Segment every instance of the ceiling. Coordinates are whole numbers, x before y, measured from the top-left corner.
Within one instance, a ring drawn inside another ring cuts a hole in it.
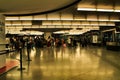
[[[63,9],[64,8],[66,8],[80,1],[81,0],[51,0],[53,1],[49,0],[34,0],[36,1],[30,0],[9,0],[11,1],[5,0],[0,0],[0,12],[4,13],[3,14],[15,15],[32,14],[30,15],[34,14],[39,13],[37,14],[43,13],[50,12]]]
[[[99,30],[99,27],[102,26],[115,26],[115,22],[120,22],[120,1],[118,0],[51,0],[35,0],[37,1],[29,0],[21,0],[17,1],[15,0],[11,0],[10,2],[6,0],[1,0],[0,3],[0,13],[5,14],[6,18],[6,30],[9,30],[11,33],[13,29],[15,29],[19,31],[24,29],[27,30],[37,30],[46,32],[49,31],[54,32],[52,31],[67,30],[74,28],[80,28],[80,30],[82,29],[86,31],[91,30]]]

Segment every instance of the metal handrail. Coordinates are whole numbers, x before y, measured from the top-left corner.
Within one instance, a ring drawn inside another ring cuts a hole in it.
[[[21,70],[21,71],[25,69],[25,68],[22,67],[22,48],[20,48],[20,61],[19,59],[20,63],[20,67],[19,70]],[[0,55],[8,54],[8,53],[16,51],[17,50],[11,50],[7,49],[9,50],[2,50],[0,51]]]
[[[8,54],[10,52],[14,52],[16,50],[1,50],[0,53],[0,55]]]

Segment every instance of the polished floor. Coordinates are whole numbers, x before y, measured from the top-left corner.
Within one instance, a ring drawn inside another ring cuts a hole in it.
[[[105,48],[93,46],[86,47],[82,47],[78,46],[79,47],[69,47],[53,48],[49,48],[33,49],[31,52],[30,57],[32,61],[27,61],[27,53],[25,48],[23,51],[23,68],[25,68],[25,70],[18,70],[19,66],[0,76],[0,80],[120,80],[120,52],[107,50]],[[18,60],[20,59],[19,54],[18,52],[14,52],[8,55],[7,54],[7,59]]]

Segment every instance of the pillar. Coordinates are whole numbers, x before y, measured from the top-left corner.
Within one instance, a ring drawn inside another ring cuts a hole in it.
[[[44,34],[44,38],[47,40],[49,36],[52,37],[51,34],[51,32],[45,32]]]
[[[5,48],[5,42],[6,44],[5,39],[5,16],[1,14],[0,15],[0,51],[3,50],[5,50],[6,46]],[[6,55],[4,54],[5,55],[0,55],[0,69],[4,67],[5,67],[6,61]]]

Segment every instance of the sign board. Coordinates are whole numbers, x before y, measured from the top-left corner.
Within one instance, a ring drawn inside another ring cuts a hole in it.
[[[92,38],[92,43],[98,43],[98,36],[97,35],[93,35]]]

